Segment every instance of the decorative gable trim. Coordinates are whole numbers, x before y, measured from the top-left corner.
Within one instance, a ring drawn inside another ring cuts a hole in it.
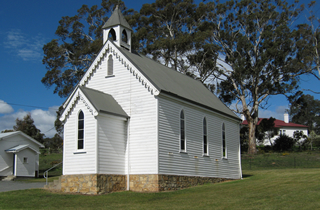
[[[159,95],[160,91],[152,84],[150,80],[146,78],[144,74],[133,65],[130,60],[117,49],[117,47],[109,46],[110,51],[123,66],[142,84],[151,94],[156,96]]]
[[[108,40],[86,73],[79,83],[80,86],[85,86],[93,74],[94,71],[98,69],[101,64],[102,61],[107,58],[109,54],[113,55],[115,57],[114,62],[117,61],[121,63],[137,80],[138,81],[147,89],[150,94],[157,96],[160,92],[151,82],[151,81],[144,76],[142,72],[129,61],[126,56],[121,53],[118,49],[112,42]]]
[[[85,105],[88,110],[93,116],[97,116],[99,113],[85,95],[78,87],[76,92],[71,99],[70,99],[68,104],[61,116],[60,119],[60,121],[64,121],[71,112],[75,105],[78,100],[80,100]]]

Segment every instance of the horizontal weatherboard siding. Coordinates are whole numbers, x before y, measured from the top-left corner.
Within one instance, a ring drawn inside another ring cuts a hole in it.
[[[239,179],[241,175],[239,165],[239,123],[229,118],[225,118],[218,114],[195,107],[187,103],[169,98],[165,97],[159,97],[159,174],[170,174],[192,176],[203,176]],[[186,153],[181,153],[179,144],[180,114],[180,110],[184,110],[185,118],[186,144]],[[205,116],[207,121],[208,156],[203,156],[203,130],[202,123]],[[225,122],[226,132],[227,159],[222,159],[222,123]]]

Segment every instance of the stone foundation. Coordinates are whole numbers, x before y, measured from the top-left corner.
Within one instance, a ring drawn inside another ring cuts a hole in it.
[[[102,194],[111,192],[122,191],[126,190],[126,175],[116,175],[96,174],[83,174],[79,175],[62,175],[61,178],[61,191],[63,192],[67,192],[87,194]]]
[[[118,175],[96,174],[83,174],[81,175],[62,175],[60,181],[61,179],[61,191],[64,192],[76,193],[89,194],[103,194],[112,192],[123,191],[127,190],[127,175]],[[216,183],[226,181],[229,179],[221,178],[204,177],[192,176],[184,176],[170,175],[142,174],[140,175],[130,175],[130,190],[138,192],[155,192],[173,190],[177,190],[193,186],[201,185],[207,183]]]
[[[228,179],[222,178],[205,177],[191,176],[166,175],[147,175],[143,174],[141,175],[130,175],[130,190],[140,192],[155,192],[171,190],[177,190],[193,186],[202,185],[206,183],[217,183],[229,180]]]

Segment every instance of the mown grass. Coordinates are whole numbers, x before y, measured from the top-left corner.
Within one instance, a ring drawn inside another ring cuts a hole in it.
[[[42,178],[45,171],[50,168],[56,164],[61,162],[63,158],[62,155],[64,154],[60,153],[53,153],[49,154],[45,151],[42,151],[42,154],[39,155],[39,177]],[[59,166],[49,171],[49,177],[62,175],[62,165],[59,165]]]
[[[250,156],[252,155],[242,154],[242,170],[249,170],[277,169],[294,168],[320,168],[320,151],[314,151],[312,152],[294,152],[290,153],[286,152],[280,153],[267,153],[256,155]]]
[[[31,190],[16,191],[0,193],[0,209],[71,209],[320,209],[320,168],[312,168],[310,169],[284,169],[262,170],[243,170],[244,179],[228,182],[216,184],[208,184],[177,191],[170,192],[150,193],[120,192],[103,195],[93,196],[74,194],[62,194],[39,189]]]

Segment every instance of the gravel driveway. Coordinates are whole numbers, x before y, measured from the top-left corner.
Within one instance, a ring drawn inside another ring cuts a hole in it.
[[[4,192],[18,190],[30,189],[37,188],[43,188],[45,184],[45,182],[32,182],[14,181],[0,181],[0,192]]]

